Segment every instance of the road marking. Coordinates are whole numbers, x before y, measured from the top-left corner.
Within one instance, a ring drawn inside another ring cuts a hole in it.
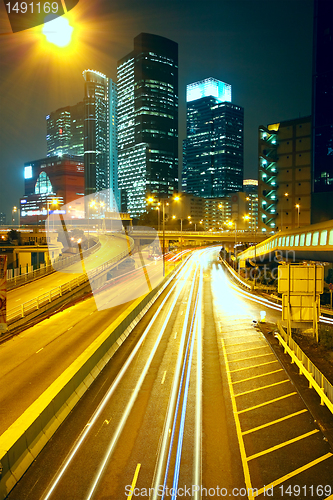
[[[165,379],[167,371],[164,371],[164,373],[162,379],[161,384],[164,384]]]
[[[230,355],[232,354],[236,354],[246,352],[253,350],[263,349],[267,349],[270,347],[266,345],[262,345],[264,346],[255,347],[241,350],[238,351],[234,351],[229,353]]]
[[[245,370],[250,370],[248,369],[256,368],[262,366],[268,365],[269,364],[276,363],[279,361],[277,360],[273,360],[273,361],[265,363],[263,363],[256,365],[252,365],[248,367],[245,367],[234,370],[231,370],[230,373],[233,373]]]
[[[241,338],[244,337],[248,338],[249,336],[249,334],[245,334],[241,335],[235,335],[225,336],[225,335],[223,336],[224,340],[233,339]],[[258,336],[257,335],[255,336],[256,340],[263,340]],[[252,335],[253,332],[251,331],[250,335]]]
[[[235,397],[241,396],[258,391],[264,389],[276,386],[277,385],[288,382],[290,382],[290,380],[288,379],[284,379],[286,380],[281,381],[271,384],[253,389],[240,393],[236,394]]]
[[[308,411],[306,408],[295,413],[287,415],[287,416],[281,418],[274,421],[272,421],[257,427],[243,432],[243,435],[245,435],[267,427],[283,421],[306,412]]]
[[[238,383],[240,383],[251,380],[256,379],[260,377],[266,376],[272,374],[282,371],[283,371],[282,367],[281,369],[276,370],[262,374],[261,374],[251,377],[244,379],[242,379],[238,381],[233,381],[233,383],[234,385]]]
[[[73,326],[72,326],[70,327],[69,327],[67,331],[73,328]]]
[[[233,389],[231,375],[228,362],[226,350],[223,338],[221,338],[221,342],[222,346],[225,363],[227,378],[232,405],[237,434],[240,450],[242,464],[243,468],[246,487],[248,492],[253,492],[252,487],[250,475],[249,468],[246,456],[244,441],[242,435],[241,427],[237,409],[237,407]],[[249,494],[249,499],[253,498],[252,494]]]
[[[130,500],[131,500],[134,492],[135,487],[137,480],[141,465],[142,464],[138,463],[136,468],[135,472],[131,486],[130,493],[127,498]]]
[[[314,430],[287,441],[275,446],[258,453],[247,457],[248,462],[249,461],[259,457],[277,450],[288,445],[306,438],[319,432],[320,432],[318,428]]]
[[[44,347],[43,347],[37,351],[36,354],[40,352],[40,351],[44,349]]]
[[[248,411],[250,411],[254,409],[259,408],[264,406],[275,402],[286,398],[297,394],[297,392],[293,392],[288,394],[263,403],[240,411],[237,413],[244,413]]]
[[[261,355],[251,356],[247,358],[243,358],[235,360],[229,360],[229,363],[241,362],[246,361],[252,359],[256,359],[262,357],[268,356],[271,355],[275,355],[271,352]]]
[[[261,489],[255,492],[253,496],[258,496],[260,495],[269,489],[278,485],[293,477],[325,460],[333,456],[332,452],[327,454],[307,464],[284,476],[273,482],[268,485],[266,485]],[[332,496],[328,498],[332,498],[333,496]]]
[[[177,336],[177,332],[175,332],[174,338],[175,340]]]
[[[252,344],[256,342],[260,342],[262,345],[262,339],[256,339],[251,341],[245,342],[243,342],[231,344],[226,344],[226,347],[229,347],[243,345],[247,345]]]

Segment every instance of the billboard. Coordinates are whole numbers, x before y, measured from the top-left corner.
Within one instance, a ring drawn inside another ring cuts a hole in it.
[[[6,314],[6,310],[7,288],[7,256],[0,256],[0,331],[7,331]]]

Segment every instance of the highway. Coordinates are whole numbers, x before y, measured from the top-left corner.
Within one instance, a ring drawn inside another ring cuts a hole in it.
[[[28,328],[4,343],[0,345],[0,435],[4,432],[24,411],[105,329],[123,313],[134,299],[145,294],[159,283],[162,278],[162,261],[148,261],[147,253],[143,251],[143,257],[146,263],[147,277],[143,271],[141,259],[139,254],[135,254],[134,259],[137,267],[131,270],[126,267],[121,270],[122,274],[100,290],[96,291],[86,299],[75,303],[33,326]]]
[[[69,281],[83,273],[82,262],[77,262],[64,270],[54,273],[16,288],[8,292],[7,307],[9,311],[17,306],[51,290]],[[84,258],[85,268],[86,272],[103,264],[114,257],[120,254],[128,248],[127,241],[123,238],[118,238],[114,236],[100,235],[99,239],[101,243],[101,247],[94,253]]]
[[[242,498],[333,498],[333,454],[305,404],[263,335],[253,326],[252,321],[259,318],[260,310],[265,310],[269,321],[276,321],[281,313],[256,297],[252,299],[229,280],[217,259],[216,248],[194,252],[115,355],[9,496],[10,500],[74,500],[138,498],[186,498],[203,499],[223,497]]]

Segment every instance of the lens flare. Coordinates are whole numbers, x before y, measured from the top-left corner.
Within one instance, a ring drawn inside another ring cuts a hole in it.
[[[48,22],[44,24],[42,31],[48,41],[60,47],[65,47],[70,43],[72,35],[73,29],[72,25],[71,27],[67,18],[61,16]]]

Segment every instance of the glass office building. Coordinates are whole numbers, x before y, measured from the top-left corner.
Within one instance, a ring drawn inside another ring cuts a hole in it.
[[[78,104],[61,108],[53,112],[46,116],[47,133],[46,137],[47,145],[47,157],[68,155],[83,156],[84,152],[84,102],[79,102]]]
[[[231,85],[225,83],[212,78],[208,78],[202,81],[187,85],[187,137],[184,141],[182,183],[182,191],[206,198],[217,198],[225,196],[232,192],[242,191],[243,175],[243,145],[244,111],[242,107],[236,105],[231,102]]]
[[[118,62],[117,78],[118,98],[118,178],[121,200],[121,209],[137,217],[146,210],[146,196],[151,195],[157,198],[170,196],[178,187],[178,44],[166,38],[141,32],[134,40],[134,50]]]
[[[115,83],[105,75],[97,71],[91,70],[84,70],[83,75],[85,81],[84,102],[85,111],[84,118],[84,154],[85,176],[85,195],[87,196],[112,188],[117,202],[117,151],[116,140],[117,118],[117,91]],[[105,203],[108,208],[112,210],[116,209],[112,195],[112,191],[110,191],[110,199],[99,198],[99,194],[96,194],[95,200]]]

